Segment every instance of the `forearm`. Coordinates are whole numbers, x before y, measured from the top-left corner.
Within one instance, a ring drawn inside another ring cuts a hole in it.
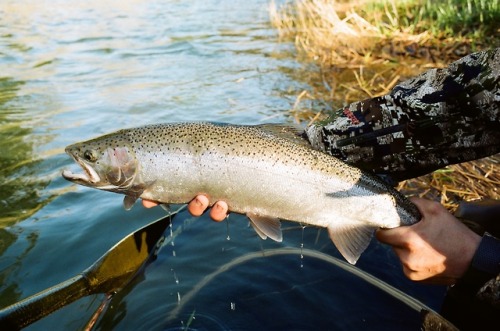
[[[480,158],[500,152],[500,47],[493,50],[472,54],[443,69],[432,69],[414,78],[398,84],[388,95],[353,103],[340,110],[321,123],[308,127],[306,134],[313,147],[331,154],[355,166],[381,174],[389,174],[397,181],[418,176],[448,165]]]

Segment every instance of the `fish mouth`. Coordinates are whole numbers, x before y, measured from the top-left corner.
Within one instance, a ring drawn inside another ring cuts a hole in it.
[[[79,164],[84,171],[83,173],[74,173],[69,170],[64,170],[62,173],[62,177],[70,181],[85,185],[89,185],[98,183],[101,179],[97,172],[89,165],[82,160],[75,156],[71,155],[75,162]]]

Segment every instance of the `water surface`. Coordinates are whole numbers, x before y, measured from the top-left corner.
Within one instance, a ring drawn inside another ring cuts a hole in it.
[[[293,45],[279,43],[275,32],[268,22],[268,1],[166,1],[68,1],[3,0],[0,4],[0,210],[0,307],[5,306],[78,274],[127,234],[164,214],[162,209],[147,210],[138,205],[129,212],[123,210],[119,195],[76,186],[61,178],[61,170],[73,167],[72,160],[62,151],[66,145],[122,128],[160,122],[205,120],[245,124],[272,122],[291,122],[288,113],[300,91],[308,87],[292,78],[301,67],[292,56]],[[127,288],[116,296],[95,328],[101,330],[166,330],[187,327],[202,330],[274,330],[278,329],[393,330],[418,329],[418,314],[384,292],[328,262],[296,253],[249,259],[237,264],[239,258],[267,249],[306,247],[335,257],[340,257],[324,232],[311,228],[290,227],[281,244],[259,240],[243,216],[230,215],[229,225],[212,223],[206,216],[194,219],[182,211],[174,220],[174,227],[182,230],[175,240],[161,250],[157,259]],[[374,241],[357,266],[435,308],[439,307],[443,294],[442,288],[419,286],[405,279],[392,252]],[[78,301],[29,327],[33,330],[79,330],[86,324],[104,297],[96,295]],[[187,300],[182,300],[198,285],[200,289]]]

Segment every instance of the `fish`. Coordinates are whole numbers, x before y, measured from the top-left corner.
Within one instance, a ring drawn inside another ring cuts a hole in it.
[[[84,171],[78,174],[65,169],[61,174],[64,178],[74,183],[97,189],[124,194],[124,207],[129,210],[139,198],[155,201],[166,204],[185,204],[201,193],[208,197],[210,206],[220,199],[228,203],[229,211],[246,215],[258,235],[263,239],[270,238],[278,242],[282,241],[281,221],[289,221],[327,229],[329,236],[343,257],[351,264],[355,264],[372,239],[375,230],[379,228],[392,228],[416,223],[422,218],[416,206],[403,195],[375,175],[352,166],[324,152],[313,149],[298,128],[284,124],[239,125],[209,122],[182,122],[149,125],[135,128],[124,129],[86,141],[69,145],[65,150]]]

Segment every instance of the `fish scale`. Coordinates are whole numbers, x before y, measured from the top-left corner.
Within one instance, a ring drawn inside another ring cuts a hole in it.
[[[282,240],[280,219],[327,228],[331,239],[347,261],[354,264],[368,245],[376,228],[391,228],[415,223],[421,218],[418,210],[409,200],[377,177],[349,165],[329,155],[311,148],[306,140],[299,136],[297,129],[282,125],[269,124],[250,126],[219,123],[174,123],[170,124],[158,124],[122,130],[87,141],[68,146],[65,151],[84,169],[84,174],[75,174],[69,171],[62,172],[65,178],[79,184],[99,189],[125,194],[124,204],[128,210],[138,198],[165,203],[186,203],[199,194],[208,195],[210,205],[220,200],[227,201],[230,211],[245,214],[262,239],[271,238],[278,241]]]

